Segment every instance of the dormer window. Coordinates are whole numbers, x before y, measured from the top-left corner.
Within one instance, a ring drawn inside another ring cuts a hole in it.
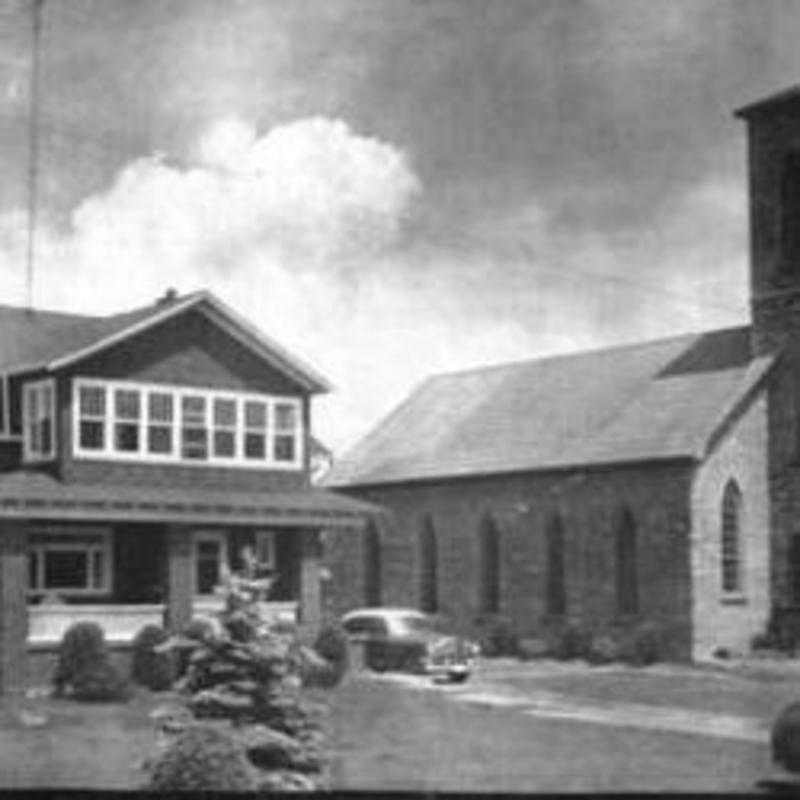
[[[245,393],[83,378],[74,381],[73,406],[76,410],[74,425],[74,457],[258,468],[301,469],[303,465],[301,398],[275,397]]]
[[[23,418],[24,422],[23,449],[25,461],[32,462],[50,460],[55,456],[55,384],[52,378],[39,381],[26,383],[23,389]]]

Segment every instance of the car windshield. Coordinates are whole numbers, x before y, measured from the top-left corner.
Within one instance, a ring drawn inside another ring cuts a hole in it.
[[[403,615],[395,618],[393,627],[400,633],[426,633],[435,631],[434,621],[427,617],[419,615]]]

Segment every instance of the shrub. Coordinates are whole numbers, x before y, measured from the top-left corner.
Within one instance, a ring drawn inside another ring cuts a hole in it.
[[[554,657],[560,660],[584,659],[589,657],[592,649],[592,636],[591,632],[571,623],[563,628],[557,638],[554,648]]]
[[[496,615],[479,619],[479,643],[482,655],[489,657],[514,656],[519,653],[519,638],[513,624],[508,618]]]
[[[633,629],[628,636],[622,648],[621,659],[635,666],[644,666],[655,663],[661,659],[662,651],[662,638],[658,629],[653,624],[645,623]]]
[[[800,702],[795,702],[787,707],[780,713],[773,726],[771,736],[772,755],[773,761],[791,772],[800,772]]]
[[[95,668],[99,664],[107,662],[108,653],[102,628],[94,622],[77,622],[70,626],[64,633],[59,649],[58,661],[53,680],[56,695],[62,695],[70,689],[80,675]]]
[[[603,635],[592,641],[590,650],[586,657],[590,664],[597,665],[607,664],[619,660],[620,654],[620,647],[617,641],[611,635]]]
[[[318,676],[318,680],[315,685],[328,688],[338,685],[347,671],[349,659],[348,640],[344,631],[339,625],[330,623],[323,626],[320,630],[313,644],[314,651],[326,661],[329,666],[328,670]]]
[[[103,660],[86,667],[76,676],[72,685],[72,695],[76,700],[91,702],[106,702],[123,701],[129,699],[129,690],[126,682],[109,660]]]
[[[149,789],[156,791],[242,791],[253,790],[256,786],[242,746],[231,736],[214,727],[206,726],[194,726],[180,734],[177,738],[150,767],[151,775]]]
[[[162,691],[170,688],[175,680],[176,666],[172,653],[154,651],[154,647],[166,641],[168,637],[167,633],[160,627],[156,625],[146,625],[137,634],[132,643],[132,654],[131,677],[133,681],[154,691]]]
[[[518,657],[522,660],[530,660],[547,657],[550,653],[552,648],[545,638],[524,638],[519,640],[518,645]]]

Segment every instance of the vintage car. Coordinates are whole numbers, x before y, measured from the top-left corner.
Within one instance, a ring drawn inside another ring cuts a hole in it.
[[[379,672],[390,670],[428,674],[438,678],[454,681],[465,681],[474,668],[479,651],[478,645],[461,637],[444,633],[439,630],[435,618],[413,609],[397,608],[365,608],[351,611],[342,617],[342,626],[352,642],[364,642],[365,666]]]

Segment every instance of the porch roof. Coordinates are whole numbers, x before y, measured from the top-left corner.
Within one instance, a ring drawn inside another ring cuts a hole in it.
[[[129,521],[204,524],[276,525],[299,527],[361,527],[367,516],[381,511],[377,506],[320,489],[289,492],[253,492],[135,486],[66,484],[43,472],[16,471],[0,475],[0,518],[56,520]]]

